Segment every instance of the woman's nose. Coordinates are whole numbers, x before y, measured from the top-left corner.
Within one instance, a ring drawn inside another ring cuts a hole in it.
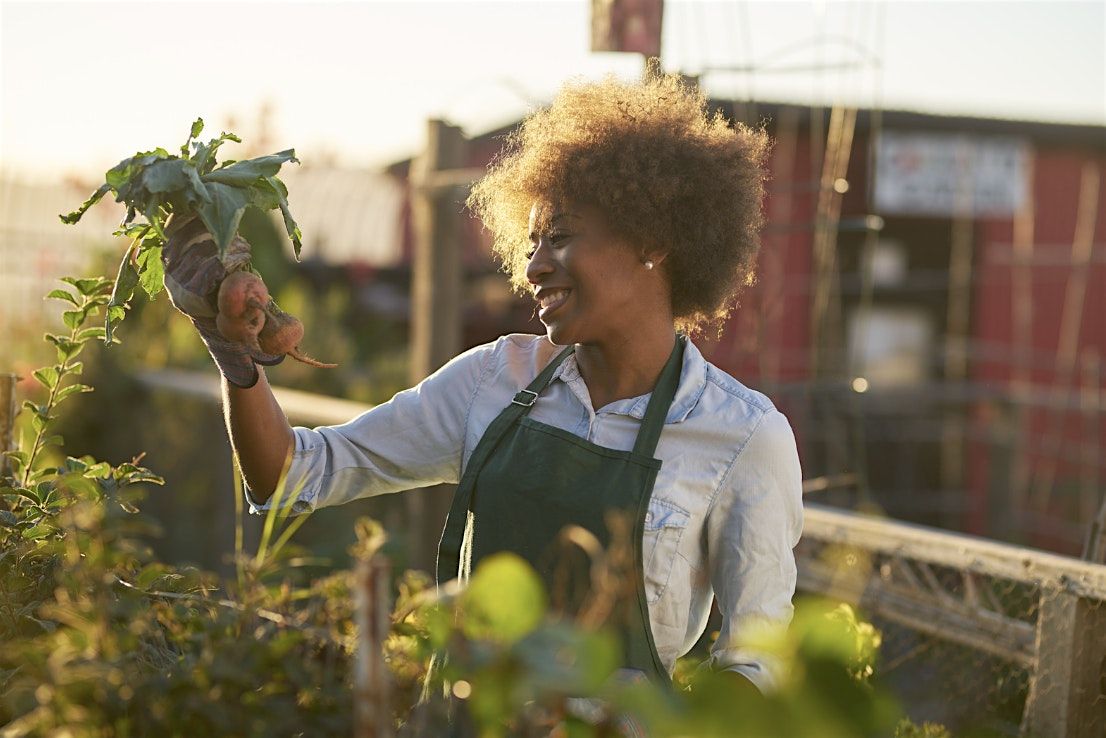
[[[525,272],[527,280],[532,284],[537,285],[546,276],[553,271],[554,267],[547,254],[547,249],[543,248],[544,242],[540,242],[531,254]]]

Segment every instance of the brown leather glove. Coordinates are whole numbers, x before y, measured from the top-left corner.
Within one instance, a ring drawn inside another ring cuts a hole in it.
[[[180,219],[175,215],[166,226],[167,241],[162,252],[166,287],[173,305],[191,320],[221,373],[230,383],[243,388],[253,387],[260,376],[255,364],[272,365],[280,363],[284,357],[249,349],[245,344],[224,338],[216,328],[217,302],[219,286],[228,273],[248,267],[250,260],[250,245],[236,234],[223,259],[219,259],[217,245],[199,217],[190,216]]]

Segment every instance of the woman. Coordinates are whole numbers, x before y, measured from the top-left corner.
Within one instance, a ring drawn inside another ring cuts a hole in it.
[[[202,324],[200,329],[225,376],[225,405],[230,436],[256,511],[266,509],[289,451],[288,488],[299,490],[291,504],[301,510],[438,483],[459,483],[439,548],[438,581],[465,575],[483,556],[507,549],[526,557],[550,580],[556,567],[549,552],[563,526],[576,523],[607,543],[607,514],[620,511],[634,525],[635,584],[611,617],[626,646],[626,665],[662,682],[704,631],[714,596],[724,619],[708,665],[735,673],[735,683],[768,691],[773,678],[768,659],[733,642],[740,629],[758,620],[787,621],[796,577],[792,551],[801,531],[801,475],[791,428],[769,400],[710,364],[684,334],[723,318],[750,277],[757,246],[767,135],[706,115],[703,97],[673,77],[654,74],[644,83],[605,82],[567,85],[550,107],[528,117],[468,200],[494,235],[494,246],[516,286],[534,296],[545,336],[510,335],[462,354],[418,385],[342,426],[291,429],[256,364],[273,357],[252,357]],[[169,255],[169,274],[188,271]]]

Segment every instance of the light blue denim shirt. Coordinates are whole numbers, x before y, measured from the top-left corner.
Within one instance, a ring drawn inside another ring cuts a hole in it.
[[[711,652],[710,668],[740,671],[765,692],[774,686],[776,668],[768,656],[735,646],[734,637],[745,625],[764,620],[786,622],[791,618],[796,569],[793,551],[802,529],[801,473],[794,437],[788,421],[765,396],[747,387],[706,361],[698,349],[688,341],[680,382],[655,454],[662,462],[644,525],[644,576],[652,630],[661,660],[671,673],[676,659],[689,651],[706,627],[714,596],[723,615],[721,629]],[[489,424],[561,349],[542,336],[514,334],[467,351],[417,385],[343,425],[295,429],[295,446],[287,487],[299,491],[291,502],[298,511],[441,483],[458,483],[470,456]],[[650,395],[616,401],[595,412],[574,356],[567,358],[530,412],[534,420],[565,429],[596,444],[620,450],[631,450]],[[254,513],[268,508],[249,501]]]

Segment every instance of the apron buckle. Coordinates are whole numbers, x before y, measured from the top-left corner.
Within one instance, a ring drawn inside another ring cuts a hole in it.
[[[529,408],[535,403],[538,397],[538,393],[527,389],[523,389],[517,393],[511,402],[514,404]]]

